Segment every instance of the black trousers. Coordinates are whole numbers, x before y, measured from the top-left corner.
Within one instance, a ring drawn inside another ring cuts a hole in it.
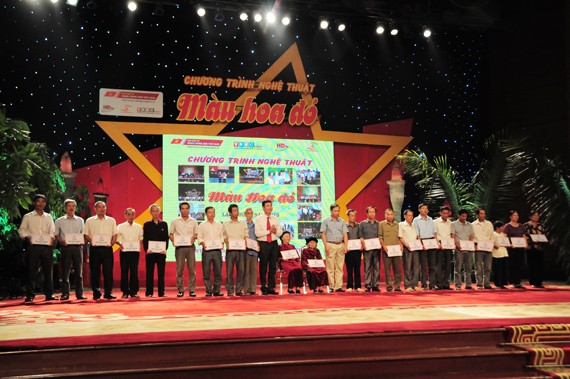
[[[347,288],[357,289],[361,287],[361,262],[362,252],[359,250],[354,250],[352,251],[348,251],[345,257],[345,262],[347,270]]]
[[[440,279],[441,288],[448,289],[450,288],[450,281],[452,270],[453,250],[442,250],[437,253],[441,255],[441,281]]]
[[[158,295],[160,296],[164,295],[165,289],[165,280],[164,282],[166,259],[166,255],[157,253],[150,253],[145,255],[146,269],[146,289],[145,294],[149,296],[154,294],[154,271],[155,263],[157,268],[158,286]]]
[[[509,280],[510,284],[515,285],[520,285],[521,283],[522,270],[524,262],[524,250],[520,248],[514,249],[516,248],[508,248],[508,252],[509,256],[508,258],[509,262]]]
[[[529,281],[530,285],[539,286],[543,284],[543,275],[544,259],[544,255],[543,251],[535,249],[527,249],[526,252],[528,271]]]
[[[95,247],[91,246],[90,251],[90,255],[91,285],[93,294],[101,294],[100,285],[101,267],[102,267],[104,283],[104,294],[109,296],[112,292],[113,284],[113,268],[114,262],[113,251],[111,247]]]
[[[493,258],[492,268],[493,270],[493,278],[495,286],[500,287],[508,285],[508,264],[509,260],[507,256],[503,258]]]
[[[443,257],[440,250],[432,249],[425,251],[427,256],[428,263],[429,281],[429,288],[433,290],[436,286],[440,288],[442,287],[441,278],[442,280],[442,259]],[[422,272],[426,273],[425,272],[425,267]],[[424,283],[422,280],[422,285]]]
[[[428,288],[427,281],[429,277],[428,274],[428,254],[427,254],[429,250],[421,250],[417,252],[417,253],[419,257],[419,280],[421,283],[423,289],[427,289]]]
[[[62,270],[62,295],[66,295],[69,296],[70,290],[70,284],[69,279],[71,267],[73,267],[74,272],[75,290],[76,296],[79,297],[83,296],[83,278],[82,274],[83,268],[83,246],[75,245],[65,247],[61,247],[61,254],[60,258]]]
[[[260,248],[259,259],[260,263],[259,266],[260,282],[262,291],[275,289],[276,283],[275,277],[276,277],[278,259],[280,252],[277,241],[269,242],[260,241],[259,244]]]
[[[54,263],[53,256],[53,251],[51,246],[38,245],[28,246],[28,248],[25,255],[27,268],[27,297],[33,297],[35,292],[37,271],[40,265],[41,265],[45,281],[43,286],[43,290],[46,297],[50,297],[53,296],[53,267]]]
[[[121,290],[124,294],[131,295],[135,295],[139,290],[138,267],[139,262],[140,254],[139,252],[130,251],[128,252],[120,252],[121,280]]]

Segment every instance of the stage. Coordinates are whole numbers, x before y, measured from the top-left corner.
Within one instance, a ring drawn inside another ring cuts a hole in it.
[[[88,300],[55,301],[45,302],[42,295],[38,295],[32,304],[24,304],[22,299],[0,302],[0,348],[5,351],[26,348],[36,348],[176,341],[318,335],[490,328],[533,323],[570,323],[570,286],[552,283],[546,289],[502,290],[425,291],[410,293],[370,293],[360,292],[321,294],[282,295],[206,298],[202,289],[196,298],[177,298],[175,289],[168,289],[166,298],[152,298],[105,300],[91,300],[91,293],[86,293]]]

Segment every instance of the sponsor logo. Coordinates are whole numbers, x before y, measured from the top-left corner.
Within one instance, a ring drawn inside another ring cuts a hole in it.
[[[280,143],[277,143],[276,148],[275,150],[277,151],[281,151],[289,148],[289,147],[286,143],[282,142],[278,142]]]
[[[307,147],[307,151],[312,152],[317,152],[317,149],[316,149],[314,144],[313,143],[309,143],[311,144]]]
[[[235,149],[261,149],[262,147],[261,145],[257,145],[253,142],[237,142],[237,141],[233,143],[234,150]]]
[[[219,140],[197,139],[189,139],[173,138],[170,144],[176,145],[197,146],[218,147],[222,145],[223,141],[224,140]]]
[[[110,105],[104,105],[102,109],[103,112],[108,112],[114,110],[115,108]]]

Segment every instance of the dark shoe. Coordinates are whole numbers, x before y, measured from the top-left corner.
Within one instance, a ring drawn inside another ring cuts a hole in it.
[[[153,294],[145,294],[145,297],[150,298],[154,297],[153,296]]]
[[[386,290],[388,292],[392,292],[393,290],[393,288],[391,287],[387,287]]]
[[[130,297],[133,298],[139,298],[141,297],[137,294],[131,294]]]
[[[328,293],[334,293],[334,289],[330,288],[328,291]]]
[[[67,293],[66,295],[62,295],[60,299],[62,300],[60,301],[65,301],[69,300],[69,296]]]
[[[263,295],[267,295],[268,293],[267,294],[267,289],[263,289],[261,290],[262,294]]]
[[[371,292],[371,289],[370,288],[366,288],[365,291],[366,292]]]
[[[322,294],[323,292],[324,294],[324,290],[320,289],[319,291],[318,289],[318,293]]]
[[[56,296],[52,296],[54,295],[50,296],[46,296],[45,298],[45,301],[49,301],[58,300],[60,299]]]
[[[167,297],[165,294],[159,294],[158,297],[162,298]]]
[[[346,291],[341,288],[340,289],[336,289],[335,292],[341,292],[341,293]]]
[[[374,287],[373,286],[372,291],[377,292],[381,292],[381,291],[378,287]]]
[[[122,299],[126,299],[130,296],[129,295],[124,293],[121,297]]]
[[[315,289],[314,291],[313,289],[313,293],[316,294],[319,292]]]
[[[35,296],[36,295],[29,295],[25,298],[25,302],[32,302],[34,300]]]
[[[189,294],[189,297],[196,297],[196,293],[193,291],[192,290]]]
[[[542,284],[538,284],[540,285],[536,285],[536,288],[540,288],[543,289],[546,287]]]
[[[75,297],[77,298],[75,299],[80,300],[85,300],[88,298],[82,295],[80,295]]]
[[[296,292],[294,290],[290,289],[289,288],[287,292],[290,294],[294,294]]]
[[[213,295],[213,296],[218,297],[222,297],[225,295],[219,292],[215,292]]]
[[[298,288],[295,292],[296,294],[300,294],[301,292]]]
[[[468,290],[473,290],[473,287],[471,286],[466,286],[465,289]]]
[[[250,295],[254,296],[257,295],[257,292],[253,291],[249,292],[249,296]]]
[[[397,289],[396,287],[394,291],[398,292],[402,292],[402,289],[399,287],[397,287]]]
[[[112,299],[116,299],[116,296],[112,294],[107,294],[103,296],[105,297],[103,298],[111,300]]]
[[[484,286],[484,289],[489,290],[493,290],[494,288],[493,287],[489,285],[490,286]]]
[[[520,284],[516,284],[518,285],[514,285],[514,288],[521,289],[525,289],[526,287]]]
[[[237,291],[236,296],[244,296],[244,293],[242,292],[238,292]]]
[[[234,295],[234,293],[233,292],[229,292],[228,290],[227,294],[229,298],[230,297]]]
[[[274,289],[269,289],[271,290],[267,290],[267,294],[272,295],[278,295],[278,291],[277,293]]]
[[[212,293],[210,292],[206,292],[206,295],[204,296],[208,297],[212,297]]]
[[[177,297],[183,297],[184,295],[184,291],[179,291],[177,295]]]
[[[498,286],[497,288],[502,289],[507,289],[507,287],[503,285],[502,286]]]
[[[100,299],[102,295],[101,292],[97,291],[94,291],[93,294],[93,299],[96,300]]]

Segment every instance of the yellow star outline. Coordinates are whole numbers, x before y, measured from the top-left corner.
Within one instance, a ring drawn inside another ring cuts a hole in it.
[[[103,130],[126,154],[152,182],[158,189],[162,190],[162,175],[141,152],[128,139],[124,134],[138,134],[153,135],[176,134],[216,136],[227,126],[228,122],[216,122],[208,124],[153,123],[137,122],[95,121]],[[311,127],[314,140],[351,144],[386,146],[388,148],[347,190],[336,199],[341,208],[341,214],[345,214],[348,205],[392,160],[411,141],[413,137],[374,134],[327,131],[323,130],[318,119]],[[259,77],[257,81],[272,81],[291,63],[295,77],[298,83],[308,83],[305,71],[297,45],[293,44],[266,72]],[[236,113],[239,114],[247,97],[256,96],[262,91],[258,89],[246,89],[242,95],[236,100]],[[313,96],[309,93],[301,93],[301,98],[305,100],[305,104],[312,104]],[[140,222],[150,219],[148,212],[143,212],[136,220]],[[156,203],[162,204],[162,196]]]

